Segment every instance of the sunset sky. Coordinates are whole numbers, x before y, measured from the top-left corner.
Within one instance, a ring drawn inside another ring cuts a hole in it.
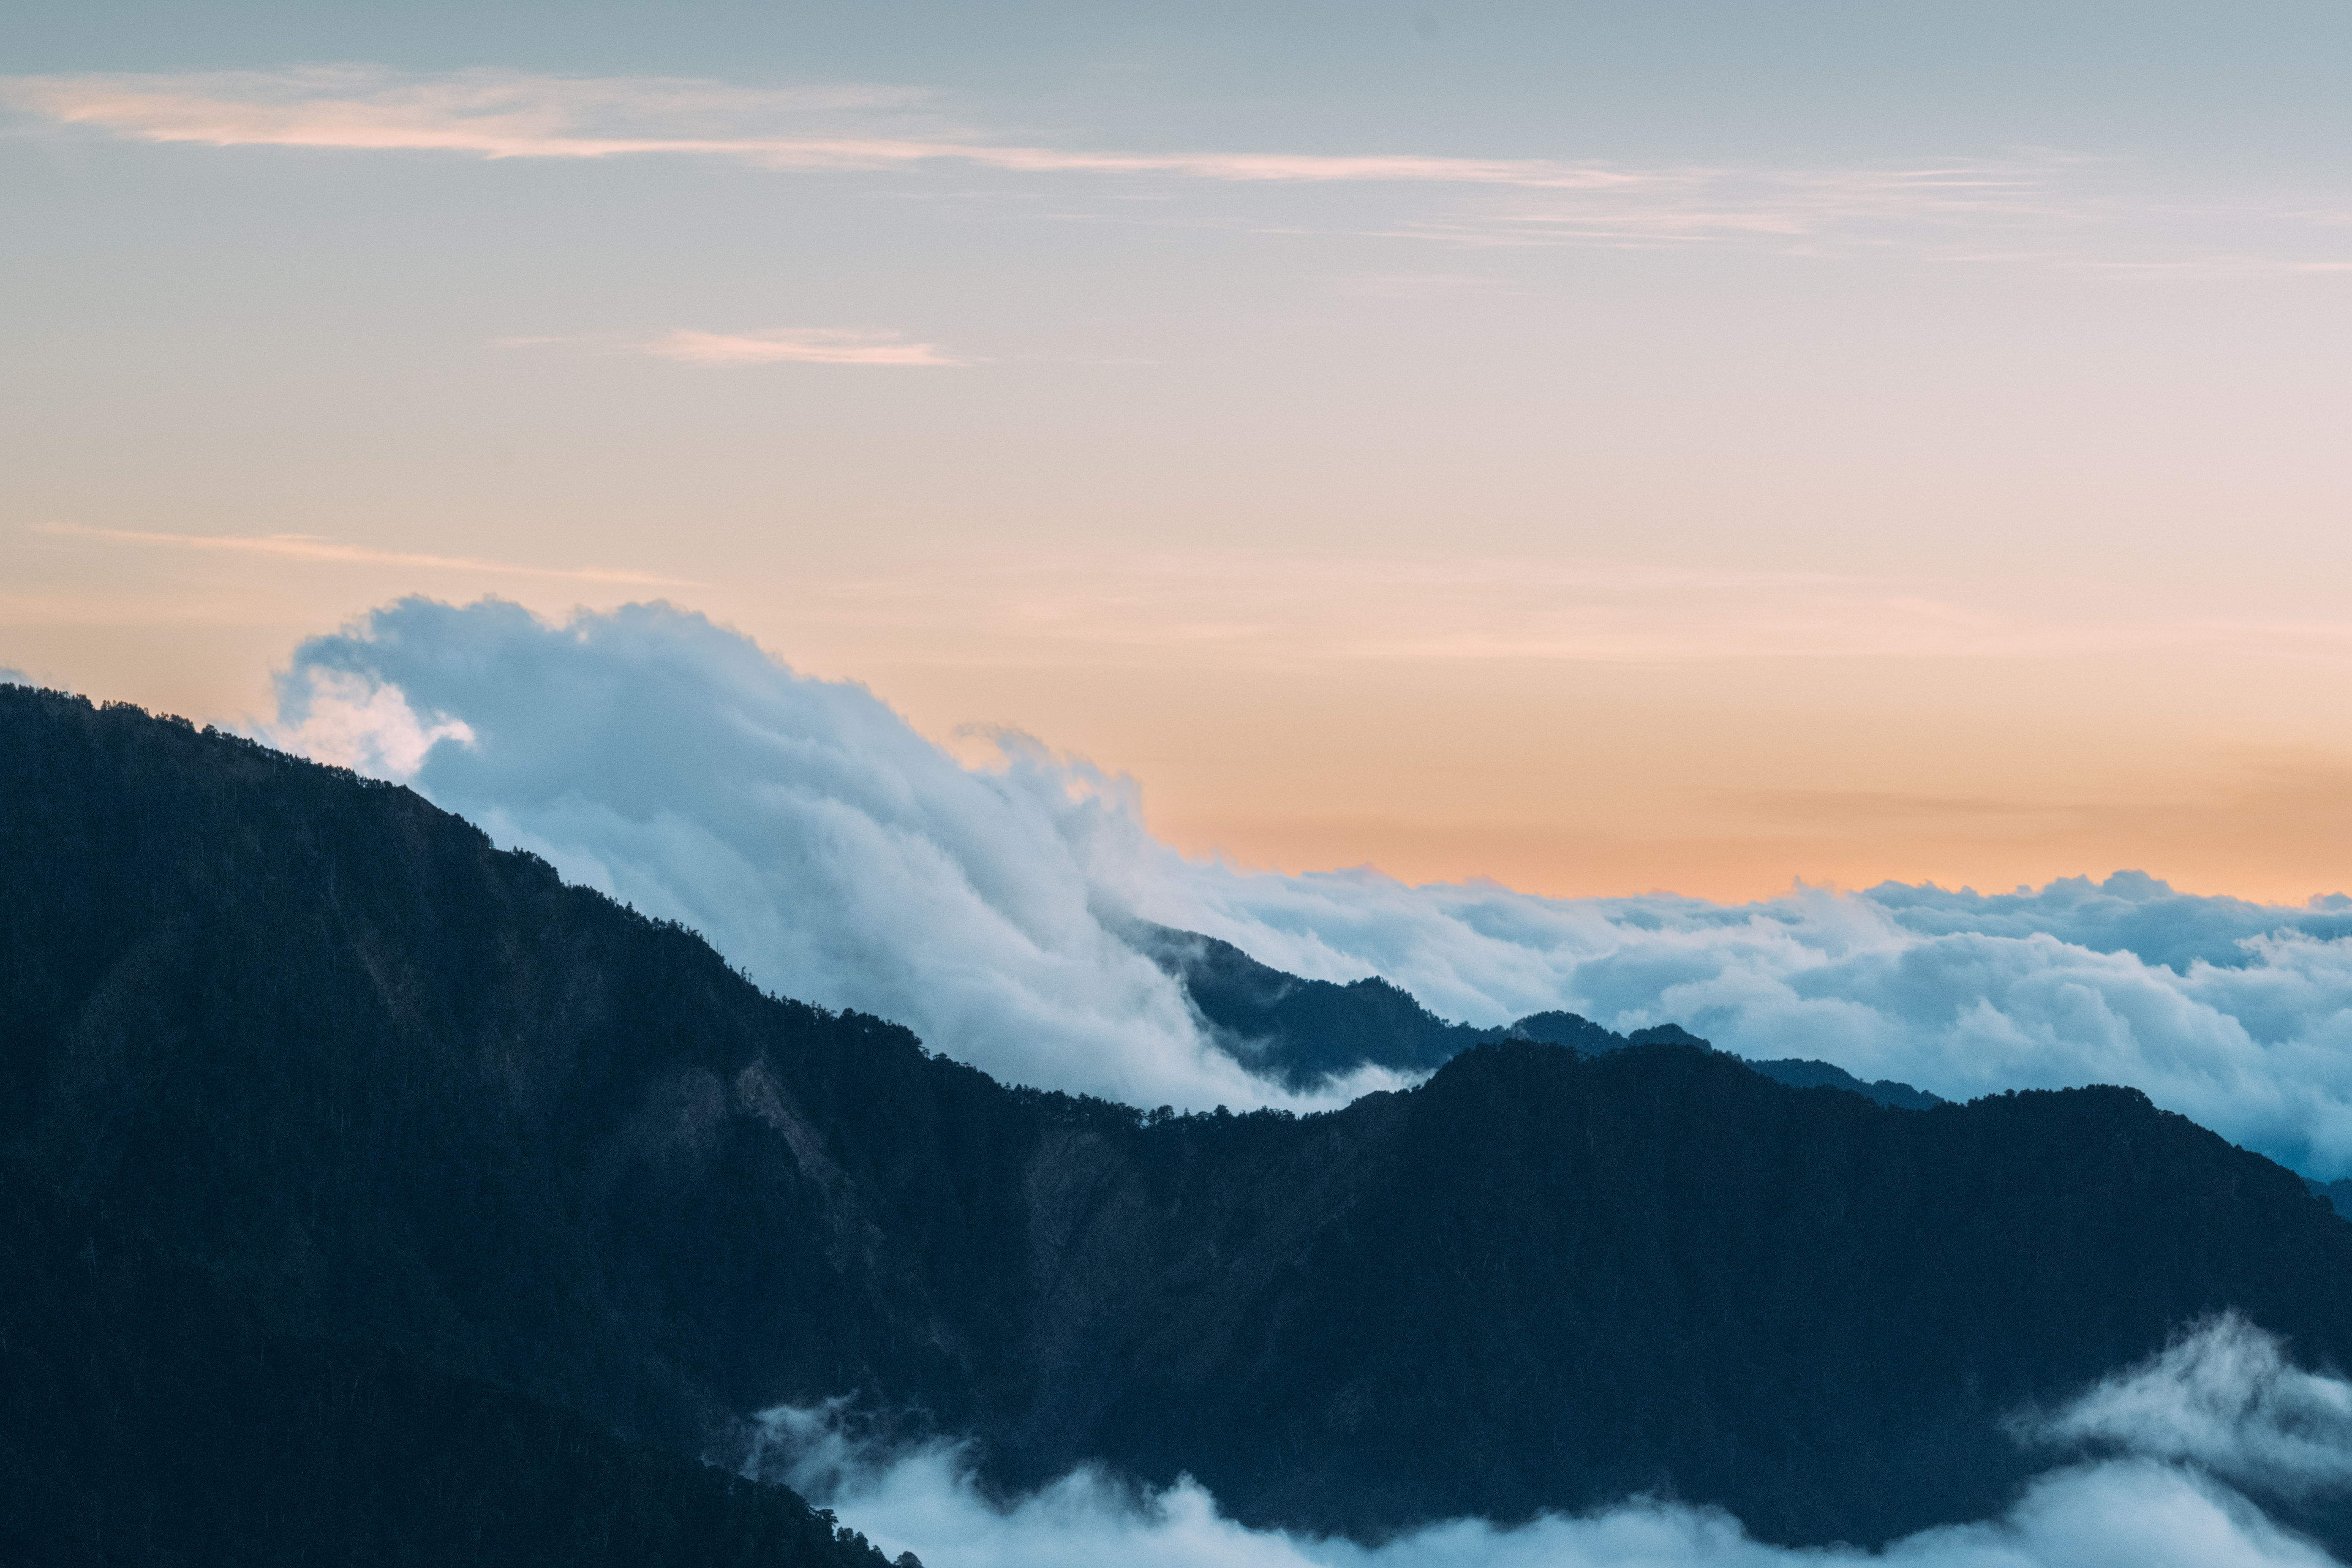
[[[258,721],[297,644],[404,595],[511,598],[546,616],[660,597],[744,631],[799,671],[863,681],[929,736],[980,752],[970,726],[1007,726],[1139,780],[1151,828],[1181,848],[1294,871],[1369,863],[1411,881],[1490,878],[1529,891],[1738,897],[1893,878],[1994,889],[2133,866],[2192,889],[2296,902],[2352,882],[2352,7],[2303,5],[32,5],[0,36],[0,664],[39,681],[231,723]]]

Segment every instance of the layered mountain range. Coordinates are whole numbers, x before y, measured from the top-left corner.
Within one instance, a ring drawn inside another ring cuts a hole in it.
[[[1365,1066],[1412,1073],[1429,1071],[1472,1047],[1524,1038],[1599,1055],[1633,1045],[1678,1044],[1712,1049],[1710,1043],[1671,1023],[1620,1035],[1575,1014],[1555,1011],[1535,1013],[1505,1026],[1483,1027],[1442,1020],[1402,989],[1376,975],[1344,984],[1302,978],[1261,963],[1235,945],[1206,935],[1129,918],[1117,926],[1127,941],[1181,983],[1210,1040],[1252,1071],[1297,1092],[1323,1088]],[[1793,1087],[1846,1089],[1883,1104],[1917,1110],[1942,1103],[1940,1098],[1893,1079],[1865,1082],[1828,1062],[1802,1058],[1744,1060],[1750,1069]]]
[[[1997,1510],[2048,1456],[2021,1450],[2003,1418],[2156,1351],[2181,1326],[2234,1309],[2320,1362],[2352,1365],[2352,1227],[2292,1173],[2112,1087],[1940,1103],[1899,1085],[1798,1087],[1819,1064],[1748,1064],[1685,1037],[1622,1038],[1560,1014],[1470,1037],[1381,982],[1300,982],[1187,933],[1140,933],[1230,1048],[1299,1082],[1371,1059],[1433,1073],[1328,1114],[1171,1114],[998,1083],[890,1023],[766,995],[689,931],[636,915],[404,791],[123,707],[0,687],[0,1194],[9,1209],[5,1545],[44,1561],[408,1561],[430,1528],[456,1542],[437,1561],[532,1562],[520,1520],[585,1518],[572,1561],[875,1561],[863,1541],[793,1497],[696,1463],[741,1456],[758,1411],[833,1399],[894,1431],[968,1436],[986,1483],[1017,1490],[1090,1461],[1150,1483],[1192,1473],[1243,1521],[1372,1539],[1430,1519],[1590,1508],[1641,1492],[1725,1506],[1769,1540],[1872,1542]],[[201,1488],[172,1471],[177,1450],[217,1442],[236,1486]],[[2280,1506],[2332,1542],[2352,1534],[2289,1497]],[[23,1506],[74,1488],[75,1512]]]

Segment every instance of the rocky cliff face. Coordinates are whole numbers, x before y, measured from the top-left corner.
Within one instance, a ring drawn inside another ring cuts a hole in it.
[[[1421,1088],[1320,1116],[1172,1117],[999,1085],[887,1024],[761,995],[690,932],[636,917],[404,792],[125,710],[0,688],[0,1144],[31,1178],[198,1263],[276,1331],[379,1348],[679,1454],[719,1453],[751,1411],[846,1394],[909,1425],[978,1436],[990,1478],[1018,1485],[1096,1458],[1156,1481],[1190,1469],[1244,1520],[1370,1534],[1428,1517],[1585,1507],[1647,1488],[1726,1506],[1776,1540],[1871,1540],[1996,1507],[2023,1468],[1998,1417],[2148,1352],[2198,1315],[2234,1306],[2315,1357],[2352,1365],[2352,1228],[2287,1173],[2119,1089],[2024,1095],[1916,1111],[1777,1083],[1692,1046],[1642,1045],[1599,1056],[1521,1040],[1467,1050]]]

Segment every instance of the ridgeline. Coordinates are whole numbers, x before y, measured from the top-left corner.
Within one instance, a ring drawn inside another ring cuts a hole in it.
[[[2352,1366],[2352,1228],[2293,1174],[2117,1088],[1900,1109],[1834,1089],[1790,1087],[1691,1043],[1637,1043],[1599,1053],[1520,1037],[1459,1050],[1423,1086],[1327,1113],[1171,1116],[997,1083],[887,1023],[763,995],[694,935],[572,886],[414,795],[129,708],[0,687],[0,1192],[12,1209],[5,1361],[16,1433],[69,1432],[96,1380],[120,1394],[89,1433],[6,1447],[7,1487],[80,1485],[99,1510],[150,1507],[149,1540],[192,1561],[294,1561],[184,1545],[274,1529],[165,1475],[174,1447],[246,1433],[220,1461],[267,1491],[335,1470],[349,1491],[282,1541],[404,1540],[425,1528],[432,1477],[467,1476],[476,1518],[607,1500],[606,1540],[748,1541],[734,1562],[875,1561],[796,1499],[693,1462],[740,1452],[753,1412],[843,1395],[904,1430],[971,1435],[988,1483],[1025,1487],[1090,1458],[1150,1482],[1191,1471],[1244,1521],[1373,1537],[1429,1519],[1597,1507],[1640,1490],[1726,1507],[1770,1541],[1869,1542],[1998,1510],[2033,1468],[2000,1419],[2149,1353],[2184,1323],[2234,1307],[2315,1361]],[[226,1366],[281,1367],[206,1427]],[[440,1561],[538,1562],[485,1537]],[[683,1547],[608,1552],[608,1561],[706,1560]]]

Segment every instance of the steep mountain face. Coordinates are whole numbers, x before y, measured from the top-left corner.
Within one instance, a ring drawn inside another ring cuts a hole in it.
[[[123,710],[0,688],[0,1144],[32,1183],[199,1268],[268,1333],[362,1348],[686,1456],[725,1451],[751,1411],[845,1394],[908,1422],[977,1436],[992,1481],[1034,1483],[1090,1458],[1158,1482],[1189,1469],[1244,1521],[1370,1534],[1430,1517],[1587,1507],[1646,1489],[1726,1506],[1773,1540],[1872,1540],[1993,1509],[2026,1468],[1998,1417],[2146,1354],[2198,1315],[2235,1306],[2314,1358],[2352,1365],[2352,1228],[2289,1173],[2117,1089],[2015,1096],[1916,1111],[1771,1081],[1723,1054],[1663,1042],[1592,1054],[1521,1038],[1457,1054],[1423,1087],[1320,1116],[1167,1116],[999,1085],[884,1023],[762,996],[690,933],[636,917],[404,792]]]
[[[1091,1447],[1160,1478],[1188,1468],[1247,1518],[1355,1530],[1475,1508],[1505,1517],[1653,1490],[1727,1504],[1761,1534],[1791,1541],[1874,1539],[1997,1507],[2025,1465],[1997,1430],[2000,1414],[2146,1353],[2175,1325],[2237,1302],[2319,1354],[2339,1357],[2349,1324],[2336,1289],[2352,1231],[2299,1193],[2300,1181],[2120,1089],[2023,1094],[1922,1113],[1885,1110],[1850,1094],[1783,1089],[1722,1057],[1656,1046],[1588,1059],[1531,1043],[1469,1051],[1419,1089],[1299,1124],[1253,1117],[1066,1154],[1063,1190],[1084,1184],[1095,1216],[1053,1234],[1055,1275],[1087,1298],[1049,1316],[1080,1338],[1055,1346],[1066,1364],[1113,1369],[1036,1408],[1043,1430],[1092,1429]]]

